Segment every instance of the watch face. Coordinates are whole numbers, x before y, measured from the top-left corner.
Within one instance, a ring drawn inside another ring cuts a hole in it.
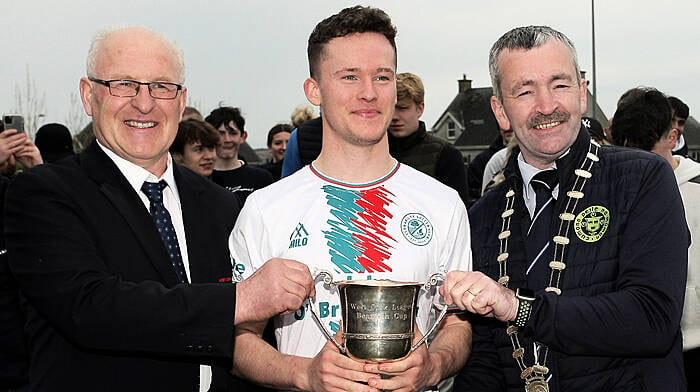
[[[535,300],[535,295],[534,291],[526,288],[518,288],[516,291],[516,297],[520,299],[528,300],[533,301]]]

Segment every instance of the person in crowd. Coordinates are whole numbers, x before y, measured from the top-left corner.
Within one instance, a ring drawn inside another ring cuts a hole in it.
[[[202,115],[199,110],[194,107],[190,106],[186,106],[183,112],[182,118],[181,121],[189,120],[190,119],[194,119],[202,121],[204,121],[204,119]]]
[[[616,120],[611,126],[611,134],[616,145],[633,147],[652,152],[664,158],[672,167],[678,184],[685,209],[685,215],[692,239],[700,238],[700,210],[696,207],[700,202],[700,164],[688,158],[671,153],[677,144],[679,132],[675,127],[679,121],[673,117],[674,111],[665,95],[654,88],[639,87],[629,90],[626,101],[618,106],[614,116]],[[683,338],[683,355],[689,391],[700,390],[700,376],[697,371],[700,367],[700,292],[697,287],[700,283],[700,247],[694,240],[688,250],[688,269],[683,316],[681,322]],[[687,242],[686,238],[679,238],[672,246],[685,249]]]
[[[242,116],[239,108],[231,107],[220,107],[213,110],[204,120],[216,128],[219,134],[219,142],[216,148],[216,160],[211,179],[216,183],[236,194],[243,203],[253,191],[262,188],[272,183],[273,179],[272,175],[266,170],[250,166],[238,157],[241,145],[246,141],[248,135],[245,129],[245,120]]]
[[[299,106],[294,111],[291,116],[292,123],[294,128],[289,138],[285,153],[286,160],[282,163],[281,177],[289,176],[311,162],[318,156],[321,148],[321,132],[322,122],[320,117],[315,115],[313,108],[309,106]]]
[[[175,162],[187,168],[204,177],[209,177],[213,170],[216,157],[215,149],[219,141],[219,135],[217,130],[206,121],[194,119],[184,120],[179,123],[177,134],[169,150]]]
[[[322,117],[320,116],[302,123],[293,130],[290,136],[285,154],[285,160],[283,161],[281,178],[284,178],[296,172],[316,159],[321,151],[322,137]]]
[[[494,187],[504,180],[504,176],[503,171],[510,156],[517,145],[517,138],[511,138],[507,147],[498,151],[490,158],[485,167],[482,179],[482,185],[481,194],[482,194]]]
[[[267,136],[267,144],[270,154],[270,161],[260,167],[268,171],[271,173],[275,182],[281,178],[282,167],[289,138],[293,129],[291,125],[287,124],[277,124],[270,129]]]
[[[29,361],[24,332],[25,317],[21,310],[19,294],[17,283],[9,269],[4,231],[4,214],[0,214],[0,270],[0,365],[0,391],[5,392],[27,390]],[[4,211],[4,201],[7,188],[15,172],[15,165],[18,160],[25,170],[43,163],[39,150],[27,135],[23,133],[18,133],[16,129],[0,129],[0,184],[0,201]]]
[[[508,161],[503,182],[485,194],[470,210],[474,271],[450,271],[441,289],[446,303],[483,317],[472,316],[473,344],[470,359],[455,380],[455,391],[620,391],[624,390],[685,391],[680,324],[686,279],[688,232],[681,199],[671,167],[661,157],[639,150],[616,147],[599,148],[580,121],[587,104],[586,80],[581,79],[574,45],[564,34],[545,26],[518,27],[504,34],[492,47],[489,62],[494,94],[490,105],[502,129],[513,129],[519,144]]]
[[[395,80],[396,60],[395,30],[387,13],[375,8],[356,6],[343,10],[319,23],[309,37],[308,50],[310,76],[304,83],[304,91],[310,102],[322,109],[323,137],[321,153],[312,164],[250,196],[232,232],[230,246],[236,267],[244,278],[263,266],[263,261],[275,255],[302,261],[312,269],[323,269],[332,273],[334,280],[359,279],[391,279],[401,281],[425,281],[432,273],[457,269],[470,270],[471,260],[466,209],[457,192],[407,165],[401,164],[389,154],[387,135],[397,97]],[[463,364],[469,351],[470,328],[467,321],[454,314],[445,317],[429,347],[423,345],[404,358],[393,362],[357,361],[341,354],[335,345],[327,341],[321,329],[336,331],[341,320],[339,312],[323,312],[317,324],[311,316],[309,302],[295,313],[275,318],[279,352],[259,338],[263,323],[249,323],[247,330],[239,329],[235,340],[234,371],[258,383],[278,389],[375,391],[380,390],[423,390],[454,374]],[[423,292],[419,298],[416,340],[426,332],[432,307],[432,297]],[[340,307],[337,294],[317,289],[315,302],[334,309]]]
[[[676,145],[673,149],[673,155],[687,157],[688,155],[688,147],[683,136],[685,128],[685,125],[689,116],[689,106],[675,96],[671,96],[667,98],[671,105],[673,112],[673,128],[677,130],[678,134]]]
[[[419,120],[425,108],[424,97],[424,87],[422,81],[418,76],[411,73],[400,73],[396,75],[397,95],[397,101],[392,119],[389,128],[388,138],[390,154],[401,163],[408,165],[436,179],[446,185],[456,190],[466,205],[468,199],[467,182],[467,176],[462,155],[458,150],[445,140],[426,132],[425,122]]]
[[[65,125],[56,123],[50,123],[42,126],[38,129],[35,138],[35,143],[41,154],[43,161],[49,163],[74,154],[73,141],[70,131]]]
[[[583,116],[581,120],[586,129],[593,140],[602,146],[611,144],[607,138],[604,130],[600,122],[596,119],[592,117]]]
[[[300,105],[295,108],[292,113],[290,117],[291,123],[294,129],[303,123],[312,119],[318,117],[312,107],[308,105]]]
[[[19,133],[14,129],[9,129],[5,130],[0,126],[0,175],[9,178],[13,178],[17,171],[17,165],[18,161],[24,168],[30,168],[44,162],[42,158],[41,153],[35,143],[24,133]]]
[[[227,387],[237,325],[298,309],[304,298],[315,293],[309,270],[303,264],[289,260],[272,260],[244,282],[234,285],[227,241],[240,207],[237,199],[229,192],[198,175],[173,163],[168,148],[174,140],[186,100],[183,53],[161,35],[136,26],[102,31],[94,37],[87,59],[87,76],[80,79],[80,94],[86,113],[92,117],[96,141],[79,155],[31,168],[15,178],[7,190],[5,225],[9,265],[17,281],[27,317],[26,329],[31,361],[29,379],[31,391],[215,391]]]
[[[480,197],[484,189],[488,183],[493,177],[493,175],[489,176],[485,175],[486,166],[491,158],[499,151],[507,147],[513,136],[513,131],[499,128],[499,134],[487,149],[478,154],[469,164],[467,177],[468,179],[470,207]],[[484,182],[486,177],[488,177],[488,181]]]

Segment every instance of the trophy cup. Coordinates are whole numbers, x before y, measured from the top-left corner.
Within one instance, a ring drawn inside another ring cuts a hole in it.
[[[376,361],[388,361],[400,359],[419,347],[432,333],[445,316],[448,306],[443,306],[436,320],[419,342],[412,346],[418,295],[422,289],[428,291],[440,281],[444,281],[444,275],[440,273],[432,274],[425,284],[387,280],[354,280],[333,282],[331,273],[324,271],[319,271],[315,278],[317,285],[320,280],[332,289],[337,288],[340,298],[344,344],[340,344],[323,325],[315,311],[312,303],[310,307],[312,316],[320,327],[326,338],[334,343],[341,353],[357,360]]]

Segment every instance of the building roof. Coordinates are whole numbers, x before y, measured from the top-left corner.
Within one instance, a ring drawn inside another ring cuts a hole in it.
[[[490,107],[490,99],[492,95],[492,87],[486,87],[484,88],[470,88],[458,93],[445,111],[433,127],[434,129],[441,120],[449,113],[455,121],[459,122],[458,127],[463,130],[459,137],[455,140],[454,145],[490,145],[499,133],[499,127]]]

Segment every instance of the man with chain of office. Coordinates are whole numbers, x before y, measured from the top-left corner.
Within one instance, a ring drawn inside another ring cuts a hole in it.
[[[686,276],[687,250],[673,245],[678,239],[689,239],[681,201],[672,170],[660,157],[642,151],[596,145],[580,122],[587,105],[586,81],[581,79],[575,49],[568,37],[544,25],[515,28],[496,41],[490,53],[490,70],[494,91],[490,105],[502,129],[513,129],[520,144],[507,163],[504,180],[471,208],[474,272],[451,272],[442,290],[447,302],[475,314],[472,354],[456,380],[455,391],[610,391],[685,391],[680,325]]]

